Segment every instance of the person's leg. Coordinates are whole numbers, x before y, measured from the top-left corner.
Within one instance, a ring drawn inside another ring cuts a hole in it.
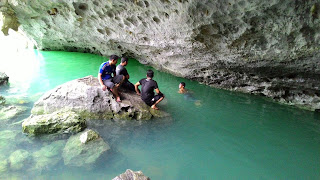
[[[114,77],[113,76],[112,80],[115,84],[112,90],[112,91],[116,97],[117,102],[120,102],[121,100],[119,94],[118,89],[124,80],[126,78],[122,75],[118,75]]]
[[[153,100],[154,104],[150,107],[153,109],[159,110],[157,109],[160,109],[155,106],[164,99],[164,96],[162,95],[156,95]]]
[[[107,79],[109,80],[105,80],[103,81],[104,83],[110,90],[113,94],[114,95],[115,95],[117,103],[118,102],[120,102],[121,101],[119,95],[117,91],[116,85],[112,82],[112,79]]]

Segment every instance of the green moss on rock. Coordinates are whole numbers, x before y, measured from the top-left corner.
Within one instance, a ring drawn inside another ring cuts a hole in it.
[[[101,138],[93,139],[92,140],[87,142],[88,143],[82,143],[80,138],[85,132],[83,133],[79,133],[70,137],[65,146],[62,154],[64,161],[65,165],[82,167],[91,168],[92,166],[103,153],[110,149],[109,145]]]
[[[28,118],[22,123],[23,132],[26,133],[34,135],[48,134],[57,133],[74,133],[82,131],[86,126],[86,122],[84,118],[82,118],[77,114],[75,112],[69,111],[66,112],[62,111],[58,111],[60,112],[55,112],[51,114],[40,115],[34,116],[32,115]]]

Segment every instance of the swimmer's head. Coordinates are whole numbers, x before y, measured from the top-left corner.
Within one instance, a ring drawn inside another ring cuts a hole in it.
[[[183,87],[184,88],[185,87],[185,83],[183,82],[182,81],[179,85],[179,89]]]

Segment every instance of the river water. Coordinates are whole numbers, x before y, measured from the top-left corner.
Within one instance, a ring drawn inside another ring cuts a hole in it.
[[[10,163],[5,171],[1,172],[0,179],[111,179],[127,169],[140,170],[153,180],[210,179],[320,179],[320,113],[315,113],[276,103],[263,97],[233,92],[217,89],[155,70],[155,78],[158,83],[160,90],[166,95],[166,99],[159,104],[159,108],[171,114],[172,118],[153,120],[145,122],[133,121],[92,121],[88,123],[90,128],[97,130],[104,140],[108,142],[111,148],[91,169],[83,168],[65,167],[61,157],[57,164],[52,167],[45,168],[40,171],[32,170],[35,165],[35,160],[29,159],[28,164],[21,170],[10,169]],[[10,86],[0,89],[1,95],[9,98],[18,97],[20,104],[27,107],[27,111],[14,118],[0,124],[0,141],[6,138],[8,130],[16,134],[14,140],[1,144],[2,160],[18,149],[26,150],[31,154],[54,141],[46,136],[38,138],[29,137],[21,133],[21,120],[29,116],[33,103],[45,92],[65,82],[90,75],[97,77],[99,65],[107,59],[97,55],[69,52],[55,52],[25,51],[21,52],[7,53],[6,56],[0,55],[0,72],[6,72],[10,79]],[[146,70],[151,68],[131,59],[127,67],[130,77],[130,81],[134,83],[145,77]],[[178,86],[181,81],[186,82],[186,88],[193,92],[192,97],[178,94]],[[65,139],[68,137],[59,137]]]

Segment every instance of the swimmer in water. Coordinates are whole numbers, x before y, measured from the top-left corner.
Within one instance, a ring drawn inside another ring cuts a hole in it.
[[[179,89],[178,93],[183,94],[184,94],[184,98],[187,100],[194,102],[195,105],[197,106],[201,106],[201,101],[196,99],[193,97],[193,93],[189,91],[184,87],[186,86],[185,82],[181,82],[179,85]]]

